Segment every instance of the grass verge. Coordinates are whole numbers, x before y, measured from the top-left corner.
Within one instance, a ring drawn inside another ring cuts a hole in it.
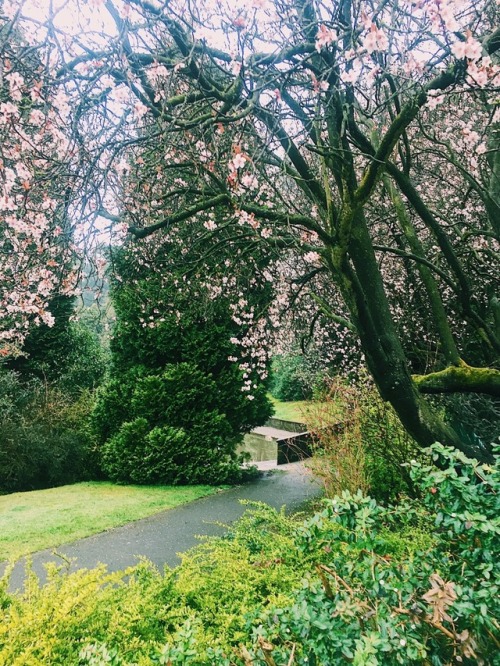
[[[17,558],[40,549],[50,548],[98,533],[217,492],[219,488],[208,486],[122,486],[107,482],[84,482],[45,490],[15,493],[0,497],[0,561]]]
[[[275,409],[274,417],[280,419],[304,423],[315,423],[319,420],[325,420],[325,418],[332,420],[338,420],[340,417],[340,413],[333,403],[329,402],[307,401],[308,400],[298,401],[283,402],[269,395],[269,397]]]

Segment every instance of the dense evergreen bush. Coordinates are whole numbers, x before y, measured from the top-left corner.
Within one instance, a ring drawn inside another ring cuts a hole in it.
[[[194,365],[182,363],[167,366],[161,374],[141,376],[140,372],[129,372],[125,384],[112,380],[102,391],[102,398],[95,417],[102,434],[109,436],[102,448],[102,468],[111,479],[123,483],[221,483],[241,478],[240,461],[234,450],[241,435],[237,424],[231,423],[226,414],[219,411],[221,403],[217,385],[213,379]]]
[[[50,305],[56,321],[52,327],[43,324],[31,330],[25,340],[19,356],[5,360],[0,370],[0,491],[7,492],[55,486],[96,477],[100,472],[94,439],[89,426],[94,403],[92,392],[102,379],[106,366],[106,357],[96,336],[86,327],[71,321],[74,309],[74,299],[59,295]]]
[[[93,421],[96,435],[102,448],[102,468],[110,478],[125,483],[219,483],[241,478],[240,461],[235,452],[245,433],[264,422],[273,413],[266,387],[255,370],[235,360],[237,351],[236,336],[246,332],[245,325],[234,322],[230,296],[220,294],[216,299],[202,275],[186,284],[186,290],[179,290],[179,282],[185,282],[184,267],[185,258],[177,256],[179,249],[166,243],[155,248],[154,258],[145,259],[135,244],[114,252],[111,295],[117,319],[111,342],[112,369],[110,378],[99,391]],[[249,297],[257,303],[270,297],[266,281],[261,289],[255,285]],[[131,465],[127,459],[129,455],[141,461]],[[135,442],[133,433],[138,426],[140,431]]]

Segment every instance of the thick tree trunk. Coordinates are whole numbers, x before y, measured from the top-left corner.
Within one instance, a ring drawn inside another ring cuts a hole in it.
[[[485,461],[491,460],[491,452],[477,450],[462,441],[458,434],[439,417],[420,393],[411,376],[404,351],[400,342],[390,310],[381,276],[363,215],[359,212],[354,219],[353,232],[349,248],[349,256],[353,266],[344,265],[343,270],[350,274],[350,279],[343,282],[342,290],[351,292],[344,294],[352,310],[352,318],[356,325],[368,367],[383,399],[388,401],[394,408],[405,428],[422,447],[428,446],[437,441],[461,450],[467,455]]]

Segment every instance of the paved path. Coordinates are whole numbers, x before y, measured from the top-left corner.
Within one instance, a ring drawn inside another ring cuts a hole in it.
[[[68,558],[75,558],[70,570],[81,568],[92,568],[101,563],[105,563],[110,571],[117,571],[137,563],[139,557],[146,557],[162,570],[165,565],[176,566],[179,562],[178,553],[184,552],[198,543],[197,535],[214,535],[223,533],[225,529],[216,523],[230,524],[240,516],[246,508],[239,503],[241,499],[264,502],[276,508],[286,505],[288,511],[292,511],[308,500],[320,494],[321,489],[301,463],[293,463],[276,468],[275,463],[260,463],[264,472],[261,478],[251,483],[228,490],[111,530],[59,547],[58,552]],[[42,580],[46,579],[44,564],[50,561],[64,562],[52,550],[46,550],[33,554],[33,569]],[[16,565],[10,581],[10,591],[22,590],[24,578],[24,561],[20,560]],[[5,568],[0,563],[0,574]]]

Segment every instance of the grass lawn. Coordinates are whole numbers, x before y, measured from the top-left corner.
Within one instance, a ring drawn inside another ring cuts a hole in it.
[[[36,491],[16,493],[0,496],[0,560],[13,559],[38,550],[54,547],[127,523],[217,492],[218,487],[202,486],[122,486],[107,482],[85,482],[61,487]]]
[[[333,403],[320,402],[314,401],[300,401],[282,402],[269,395],[269,397],[274,407],[275,411],[274,417],[285,420],[294,421],[301,423],[315,423],[333,420],[339,420],[340,414]]]

